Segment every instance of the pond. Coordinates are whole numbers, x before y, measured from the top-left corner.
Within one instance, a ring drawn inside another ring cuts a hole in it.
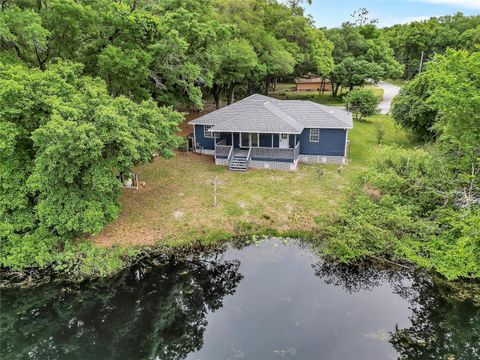
[[[75,286],[52,284],[28,290],[4,289],[1,295],[1,344],[0,355],[2,359],[306,359],[470,359],[480,359],[480,309],[471,300],[459,298],[449,284],[409,270],[390,269],[367,263],[360,266],[342,266],[322,261],[300,242],[270,239],[241,248],[233,248],[209,256],[177,259],[163,258],[157,266],[138,266],[108,281],[97,281]]]

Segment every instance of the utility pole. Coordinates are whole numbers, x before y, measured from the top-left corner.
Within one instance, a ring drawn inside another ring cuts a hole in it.
[[[421,73],[423,64],[424,55],[424,51],[422,51],[420,62],[419,67],[419,74]]]

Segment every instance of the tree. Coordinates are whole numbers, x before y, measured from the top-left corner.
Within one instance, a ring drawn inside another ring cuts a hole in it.
[[[427,75],[423,73],[418,76],[404,85],[400,90],[399,94],[393,99],[390,111],[395,122],[410,133],[417,139],[425,142],[434,140],[436,136],[436,132],[433,128],[438,112],[428,100],[434,91],[434,85]]]
[[[220,106],[220,95],[222,91],[228,91],[228,105],[234,101],[235,90],[236,86],[246,78],[252,69],[258,64],[257,56],[251,45],[244,39],[233,39],[221,45],[217,50],[217,54],[220,65],[213,83],[213,87],[212,89],[217,107],[218,109]]]
[[[396,60],[403,64],[405,68],[403,75],[403,79],[409,79],[418,74],[420,61],[423,56],[423,62],[428,62],[437,54],[443,54],[447,48],[473,50],[478,42],[478,36],[474,35],[476,30],[480,24],[480,16],[465,16],[461,13],[457,13],[453,15],[434,17],[424,21],[415,21],[408,24],[398,24],[391,27],[382,29],[385,36],[394,52]]]
[[[324,249],[325,253],[344,261],[372,255],[405,259],[419,266],[433,268],[449,279],[480,277],[480,186],[479,178],[480,140],[480,110],[480,54],[463,51],[447,50],[444,55],[438,55],[426,67],[425,71],[408,84],[395,102],[394,111],[395,119],[419,137],[426,136],[433,144],[427,148],[412,150],[384,147],[353,189],[351,201],[341,212],[338,223],[329,230],[329,240]]]
[[[41,18],[35,11],[28,9],[21,9],[17,7],[8,7],[0,11],[0,47],[8,52],[15,54],[20,60],[27,64],[37,66],[44,69],[46,62],[46,55],[48,51],[47,40],[50,31],[42,27],[42,22]]]
[[[369,13],[364,9],[360,9],[364,11],[359,13],[358,25],[350,23],[345,23],[339,28],[329,29],[326,33],[327,38],[334,44],[333,53],[333,57],[335,65],[331,70],[329,76],[332,83],[332,96],[337,97],[340,86],[347,86],[351,92],[355,86],[361,86],[367,78],[377,82],[382,79],[389,78],[398,78],[403,73],[403,66],[395,60],[393,52],[388,43],[384,38],[382,32],[377,29],[374,23],[368,23],[365,17]]]
[[[187,260],[175,259],[164,261],[157,257],[155,261],[162,261],[161,265],[143,261],[130,271],[126,271],[106,281],[83,282],[81,286],[73,285],[59,287],[59,283],[51,282],[40,289],[2,289],[2,325],[0,329],[1,342],[10,344],[0,348],[0,357],[9,359],[14,353],[17,358],[35,357],[79,359],[92,358],[111,358],[179,360],[202,347],[207,323],[207,314],[220,309],[225,296],[234,294],[243,276],[238,270],[240,265],[238,261],[191,259]],[[141,281],[137,280],[135,272],[141,275]]]
[[[129,174],[129,170],[134,164],[151,160],[153,150],[165,156],[172,155],[171,148],[177,144],[176,128],[183,116],[167,108],[159,108],[151,100],[137,104],[123,97],[111,99],[103,81],[82,76],[82,66],[61,62],[49,66],[43,71],[29,69],[23,66],[6,66],[0,70],[0,126],[5,145],[0,148],[0,177],[6,180],[1,182],[0,195],[0,233],[2,238],[0,263],[4,266],[15,268],[46,266],[52,258],[54,250],[65,246],[73,237],[83,234],[97,233],[119,213],[118,197],[121,184],[116,175]]]
[[[345,102],[348,110],[352,112],[357,120],[361,120],[367,116],[374,115],[377,111],[377,107],[379,103],[379,100],[371,91],[363,89],[357,89],[348,93],[348,94],[345,98]]]

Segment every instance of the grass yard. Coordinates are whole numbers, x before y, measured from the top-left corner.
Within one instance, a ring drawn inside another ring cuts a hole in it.
[[[122,211],[118,219],[106,227],[103,232],[91,239],[101,246],[120,245],[129,246],[161,243],[175,245],[187,244],[199,239],[206,241],[214,241],[245,232],[275,233],[287,235],[315,230],[323,217],[330,214],[344,201],[346,188],[353,176],[366,166],[376,147],[376,124],[383,124],[386,129],[384,143],[408,146],[408,142],[403,132],[395,127],[388,115],[377,115],[364,122],[356,122],[349,134],[349,162],[339,174],[337,165],[309,165],[299,164],[299,169],[295,172],[249,169],[246,173],[230,172],[224,167],[216,166],[211,156],[188,153],[178,153],[176,157],[169,159],[156,158],[153,162],[136,168],[140,181],[146,181],[146,187],[136,191],[124,190],[121,197]],[[217,208],[213,208],[212,181],[216,174],[218,181]],[[324,171],[322,176],[318,175],[319,170]]]
[[[387,79],[383,81],[385,81],[385,82],[395,85],[399,86],[403,86],[405,84],[406,80],[402,79]]]

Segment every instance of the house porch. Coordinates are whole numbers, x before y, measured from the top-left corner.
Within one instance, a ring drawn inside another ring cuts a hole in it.
[[[258,168],[290,170],[296,170],[300,148],[300,143],[295,134],[265,134],[243,133],[220,133],[215,144],[215,164],[228,166],[232,170],[236,170],[235,167],[239,170],[245,170],[249,167]]]

